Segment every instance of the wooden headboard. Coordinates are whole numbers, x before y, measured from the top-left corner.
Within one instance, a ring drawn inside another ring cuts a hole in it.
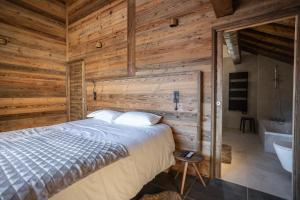
[[[176,147],[178,149],[182,149],[200,151],[201,121],[201,72],[186,72],[184,73],[179,73],[158,75],[154,76],[117,78],[96,81],[95,89],[97,93],[97,100],[93,100],[93,92],[94,86],[92,81],[87,81],[87,110],[90,112],[102,108],[112,108],[118,110],[137,110],[155,113],[163,116],[163,123],[170,125],[173,130]],[[175,103],[173,103],[173,91],[180,91],[180,97],[177,111],[175,111]]]

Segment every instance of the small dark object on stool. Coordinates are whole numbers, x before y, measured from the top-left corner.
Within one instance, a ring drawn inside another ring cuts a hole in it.
[[[241,129],[244,134],[245,132],[245,126],[247,121],[249,121],[250,129],[250,131],[254,133],[256,132],[255,119],[252,117],[241,117],[240,126],[240,131]]]

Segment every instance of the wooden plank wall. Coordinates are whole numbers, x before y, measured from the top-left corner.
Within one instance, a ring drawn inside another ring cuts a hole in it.
[[[200,107],[201,113],[200,131],[194,132],[201,140],[199,146],[203,154],[209,159],[213,151],[211,143],[211,101],[212,93],[211,82],[212,26],[222,27],[225,23],[235,23],[237,27],[240,22],[246,22],[248,17],[255,17],[272,13],[285,9],[296,9],[295,6],[300,4],[298,0],[289,0],[285,1],[275,0],[241,0],[233,15],[216,19],[211,4],[206,0],[162,0],[158,1],[148,0],[119,0],[102,2],[94,0],[70,0],[68,16],[70,20],[69,27],[69,60],[82,59],[86,60],[86,75],[88,99],[87,105],[89,111],[103,107],[124,107],[123,103],[131,109],[154,110],[151,108],[157,107],[157,99],[151,96],[152,87],[159,87],[159,83],[148,86],[153,80],[162,81],[162,85],[168,84],[161,80],[167,80],[171,76],[174,81],[169,83],[175,88],[181,84],[181,77],[202,72],[201,96]],[[97,80],[98,101],[91,100],[91,80]],[[179,26],[171,28],[169,22],[171,18],[178,18]],[[209,175],[209,163],[206,162],[202,169],[202,173]],[[127,19],[135,16],[135,24],[127,25]],[[160,105],[164,109],[172,104],[165,100]],[[102,41],[103,48],[95,49],[96,41]],[[135,4],[135,13],[126,9]],[[192,91],[195,86],[190,82],[189,86]],[[127,71],[126,66],[135,67]],[[111,100],[116,101],[112,104],[107,102]],[[174,117],[176,113],[170,111]],[[188,87],[183,90],[188,92]],[[134,30],[129,29],[134,26]],[[183,125],[186,120],[182,120]],[[178,82],[175,77],[179,78]]]
[[[91,13],[80,19],[70,21],[68,30],[69,34],[69,60],[85,59],[87,88],[87,103],[88,111],[106,107],[122,109],[145,110],[162,114],[165,118],[165,122],[171,125],[174,131],[177,148],[199,150],[206,156],[207,161],[204,165],[202,172],[207,175],[209,174],[208,167],[210,152],[210,76],[211,40],[210,24],[215,18],[210,2],[195,0],[170,0],[158,1],[144,0],[136,1],[134,31],[135,38],[129,41],[134,43],[133,61],[130,65],[135,65],[135,77],[125,78],[133,73],[127,70],[128,63],[127,26],[127,7],[130,2],[122,0],[115,0],[96,10],[89,9]],[[74,8],[80,4],[84,5],[87,1],[79,0],[70,3],[68,17],[75,19],[86,7],[82,7],[75,12]],[[180,109],[175,113],[172,92],[179,88],[181,99]],[[97,88],[98,95],[96,102],[92,97],[92,80],[97,80]],[[174,17],[179,18],[179,26],[174,28],[169,27],[169,20]],[[103,45],[101,49],[95,48],[97,41],[101,41]],[[201,85],[198,81],[199,71],[202,71]],[[94,7],[99,6],[94,1]]]
[[[84,59],[86,68],[86,79],[90,80],[107,77],[122,76],[127,76],[127,2],[123,0],[116,0],[80,20],[70,24],[68,28],[69,36],[69,60]],[[72,12],[73,4],[71,4],[69,10],[71,19],[73,15]],[[98,42],[102,43],[102,48],[96,48],[96,43]],[[78,12],[81,12],[79,8]]]
[[[5,45],[0,45],[0,131],[14,130],[16,129],[53,124],[66,121],[66,83],[65,54],[66,50],[65,19],[65,5],[59,1],[53,0],[36,1],[30,0],[0,0],[0,8],[1,12],[0,19],[0,38],[4,38],[9,42]]]
[[[161,76],[147,77],[124,78],[98,81],[96,87],[97,97],[98,101],[93,101],[93,83],[89,82],[87,89],[87,98],[88,110],[94,110],[100,108],[115,108],[119,110],[139,110],[148,111],[154,113],[158,113],[164,117],[163,122],[170,125],[173,129],[177,148],[184,149],[198,150],[199,145],[198,130],[198,115],[200,107],[198,103],[200,83],[200,73],[182,73],[180,74],[170,74]],[[175,106],[173,102],[173,91],[180,91],[180,100],[177,111],[174,110]]]

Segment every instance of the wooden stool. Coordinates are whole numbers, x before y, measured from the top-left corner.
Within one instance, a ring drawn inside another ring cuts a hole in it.
[[[246,122],[249,121],[250,131],[255,133],[256,131],[255,123],[255,119],[251,117],[241,117],[240,126],[240,131],[241,129],[244,134],[245,132],[245,130]]]
[[[198,153],[196,153],[190,158],[186,158],[181,155],[185,152],[183,151],[176,151],[175,150],[174,155],[176,159],[184,162],[184,168],[183,175],[182,179],[181,188],[180,194],[183,195],[184,191],[185,182],[187,173],[188,165],[191,163],[198,176],[204,187],[206,187],[206,185],[198,169],[196,164],[199,163],[201,163],[204,159],[204,157]]]

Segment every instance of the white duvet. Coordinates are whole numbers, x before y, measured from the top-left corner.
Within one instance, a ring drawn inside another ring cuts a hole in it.
[[[80,121],[70,122],[76,131],[90,135],[92,137],[97,137],[98,134],[123,144],[129,149],[129,156],[105,167],[97,171],[92,174],[68,187],[50,198],[50,200],[128,200],[132,198],[140,191],[143,186],[154,178],[158,174],[168,168],[175,163],[173,155],[175,148],[172,132],[169,126],[161,124],[145,127],[137,127],[111,124],[93,119],[89,119]],[[64,124],[56,125],[59,129],[66,129],[71,126],[64,126]]]

